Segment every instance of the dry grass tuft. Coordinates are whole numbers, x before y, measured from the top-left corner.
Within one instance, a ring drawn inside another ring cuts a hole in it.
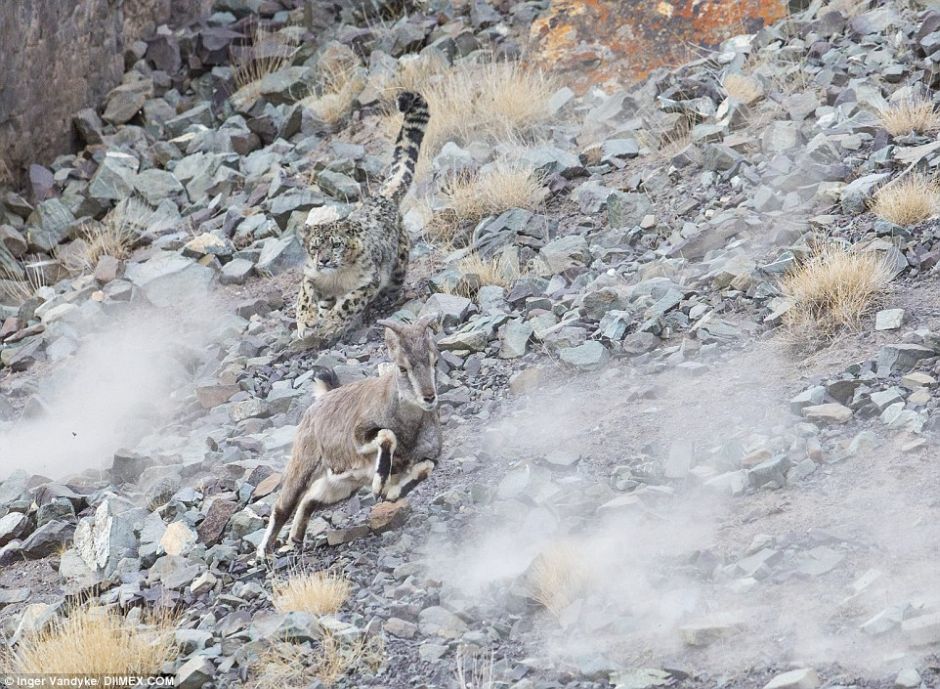
[[[149,209],[141,203],[130,200],[114,208],[101,222],[89,221],[80,228],[78,237],[83,243],[82,251],[65,253],[58,257],[69,272],[74,273],[93,272],[102,256],[109,256],[121,260],[129,258],[140,233],[146,229],[146,219]]]
[[[913,132],[920,133],[926,133],[940,130],[940,116],[932,102],[922,99],[910,99],[891,104],[888,108],[882,110],[879,114],[882,125],[893,136],[902,136]]]
[[[325,63],[319,66],[319,83],[318,94],[312,95],[300,102],[310,110],[317,119],[330,126],[336,126],[350,114],[356,99],[366,85],[362,70],[356,65],[337,63]]]
[[[17,303],[22,303],[34,296],[37,291],[46,285],[46,275],[41,265],[36,265],[29,262],[25,262],[19,270],[0,264],[0,298],[11,298]]]
[[[276,609],[282,613],[298,611],[319,615],[333,614],[338,611],[349,596],[351,586],[347,578],[340,574],[322,571],[315,572],[296,572],[289,574],[287,578],[273,582],[273,602]]]
[[[486,656],[480,653],[468,653],[462,645],[457,651],[455,657],[455,677],[458,689],[495,689],[494,672],[494,659],[492,654]]]
[[[318,680],[327,686],[331,686],[352,670],[365,670],[374,673],[380,668],[385,658],[384,645],[379,637],[361,638],[354,640],[342,640],[337,635],[327,632],[320,641],[318,649],[312,653],[306,646],[287,643],[273,645],[262,654],[254,671],[255,679],[253,686],[257,689],[303,689]]]
[[[862,318],[878,301],[890,279],[890,273],[882,258],[873,252],[860,252],[837,245],[828,245],[818,249],[811,257],[781,280],[781,291],[793,304],[784,316],[784,324],[794,337],[797,344],[810,344],[827,341],[843,329],[856,329]]]
[[[759,80],[753,77],[735,73],[732,73],[725,76],[722,82],[722,86],[726,95],[748,106],[759,99],[763,94],[763,88]]]
[[[98,676],[108,674],[154,674],[161,671],[162,664],[176,657],[173,622],[168,616],[152,617],[142,624],[129,622],[116,613],[102,608],[89,607],[74,610],[66,617],[52,624],[47,630],[24,639],[13,652],[4,671],[14,674],[60,674],[75,673]]]
[[[583,554],[571,543],[556,543],[544,550],[534,561],[529,571],[529,580],[532,591],[531,596],[557,618],[566,608],[585,592],[590,582],[590,573]]]
[[[0,187],[12,185],[13,181],[13,174],[5,160],[0,157]]]
[[[480,286],[493,285],[508,288],[525,273],[520,266],[518,256],[515,251],[504,251],[489,259],[485,259],[475,252],[469,254],[457,263],[457,268],[463,276],[454,289],[454,293],[467,298],[473,298]]]
[[[236,90],[231,96],[231,100],[237,109],[249,107],[260,95],[260,82],[268,75],[274,73],[290,65],[298,46],[297,36],[289,32],[271,32],[259,24],[255,24],[251,32],[248,46],[237,52],[231,53],[232,75]]]
[[[451,140],[460,145],[473,141],[515,141],[529,138],[550,116],[549,101],[556,88],[553,80],[537,67],[519,62],[464,63],[451,68],[438,60],[416,60],[412,66],[407,66],[387,90],[391,102],[399,90],[409,89],[422,93],[428,102],[431,115],[419,164],[419,177],[442,145]],[[402,118],[390,105],[387,131],[397,133]]]
[[[517,162],[501,160],[481,172],[459,174],[444,183],[441,190],[444,203],[453,210],[458,221],[477,223],[484,216],[500,213],[511,208],[533,209],[544,200],[547,193],[542,177],[534,172],[532,168]]]
[[[898,225],[906,226],[915,224],[934,216],[940,206],[940,186],[933,178],[920,174],[913,174],[886,185],[875,194],[871,209],[876,216]]]

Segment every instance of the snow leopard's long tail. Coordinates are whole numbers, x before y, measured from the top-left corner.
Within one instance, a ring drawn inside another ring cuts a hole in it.
[[[404,120],[395,144],[392,162],[389,173],[379,193],[386,198],[399,202],[409,189],[413,181],[415,168],[418,158],[422,141],[426,131],[430,115],[427,102],[420,94],[413,92],[403,92],[398,97],[398,108],[404,115]]]

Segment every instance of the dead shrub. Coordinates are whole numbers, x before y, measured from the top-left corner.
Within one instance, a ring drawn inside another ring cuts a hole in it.
[[[288,575],[286,579],[275,580],[273,584],[273,601],[275,609],[282,613],[298,611],[319,615],[333,614],[338,611],[349,596],[351,586],[347,578],[339,574],[324,571],[310,572],[301,572],[297,571]]]
[[[416,62],[413,68],[405,70],[387,90],[391,103],[398,91],[405,89],[417,91],[427,99],[431,115],[422,150],[418,176],[422,177],[428,163],[444,143],[451,140],[460,145],[475,141],[518,141],[531,137],[538,127],[550,118],[549,101],[556,88],[552,79],[537,67],[521,62],[467,62],[451,67],[432,60]],[[401,117],[390,105],[387,131],[397,132],[401,122]]]
[[[574,544],[567,542],[559,542],[551,545],[538,555],[531,565],[528,575],[532,598],[539,603],[556,617],[560,616],[564,609],[585,593],[590,583],[590,571],[585,561],[585,556]]]
[[[886,185],[875,194],[871,209],[876,216],[898,225],[906,226],[916,224],[929,218],[937,213],[940,196],[940,187],[934,179],[922,174],[912,174]]]
[[[883,259],[874,252],[862,252],[834,244],[820,247],[804,262],[784,277],[781,283],[781,291],[792,304],[782,319],[795,344],[813,345],[830,339],[842,330],[858,328],[862,318],[879,300],[890,280],[890,273]]]
[[[305,645],[282,643],[271,646],[262,653],[253,672],[255,689],[303,689],[318,680],[327,686],[332,686],[350,671],[367,671],[373,673],[378,671],[385,659],[384,645],[379,637],[362,637],[355,639],[342,639],[334,633],[326,632],[313,651]]]
[[[912,133],[925,133],[937,131],[940,127],[940,116],[932,102],[922,98],[918,98],[897,102],[880,111],[879,116],[882,124],[891,136],[901,136]]]
[[[287,31],[273,32],[256,23],[251,29],[248,45],[231,52],[232,77],[236,90],[230,98],[234,106],[240,110],[249,107],[259,97],[261,81],[266,77],[290,65],[298,47],[297,35]]]
[[[175,658],[177,653],[174,636],[174,623],[169,617],[152,615],[141,623],[130,622],[115,612],[98,607],[84,607],[70,612],[67,616],[56,621],[43,631],[23,639],[9,657],[5,671],[14,674],[79,674],[96,676],[107,675],[147,675],[159,673],[164,663]]]

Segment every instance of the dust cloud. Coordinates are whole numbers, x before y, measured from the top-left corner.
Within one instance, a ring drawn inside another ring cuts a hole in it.
[[[433,579],[443,581],[442,602],[469,600],[494,616],[537,607],[531,596],[541,580],[563,591],[555,610],[537,609],[531,622],[541,650],[561,666],[592,668],[671,667],[692,673],[741,671],[751,667],[838,663],[849,671],[882,674],[912,664],[923,654],[894,623],[885,632],[879,620],[894,616],[899,621],[935,609],[940,602],[940,527],[936,519],[937,480],[926,457],[903,456],[891,438],[869,433],[860,450],[849,456],[845,446],[860,430],[837,435],[812,429],[790,413],[784,401],[800,390],[788,386],[793,364],[777,352],[753,347],[697,377],[673,373],[640,375],[626,367],[589,378],[565,380],[558,390],[537,393],[508,405],[478,454],[498,476],[508,469],[493,497],[465,526],[459,544],[438,534],[425,548]],[[786,487],[734,494],[719,481],[709,487],[708,479],[741,466],[741,458],[762,449],[787,454],[794,466],[818,446],[824,449],[813,473],[799,478],[793,468]],[[694,448],[691,472],[679,480],[662,477],[672,447],[685,442]],[[608,489],[624,476],[642,477],[633,493]],[[751,564],[765,556],[765,566]]]
[[[171,309],[129,304],[118,314],[109,314],[104,327],[97,327],[101,319],[93,318],[63,330],[78,342],[74,355],[54,364],[38,378],[36,396],[29,414],[0,429],[0,480],[17,469],[58,480],[90,468],[108,467],[117,448],[132,447],[148,434],[154,432],[192,399],[193,381],[203,373],[200,369],[214,331],[222,326],[221,309],[215,308],[210,298],[198,302],[183,299]]]

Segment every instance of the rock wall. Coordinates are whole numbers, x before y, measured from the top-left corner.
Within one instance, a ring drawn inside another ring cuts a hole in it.
[[[21,176],[25,167],[34,162],[46,162],[71,148],[73,134],[70,119],[76,111],[100,103],[104,94],[119,83],[124,70],[124,50],[134,42],[151,35],[161,23],[177,26],[206,13],[211,2],[206,0],[13,0],[0,3],[0,159],[14,175]]]

